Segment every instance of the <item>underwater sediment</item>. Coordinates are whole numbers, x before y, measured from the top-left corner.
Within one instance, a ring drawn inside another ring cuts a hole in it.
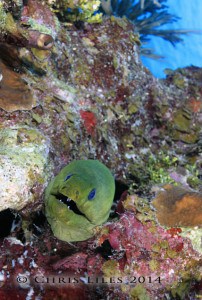
[[[30,0],[15,11],[0,7],[5,23],[1,23],[0,46],[0,108],[0,159],[1,163],[0,218],[8,208],[21,218],[8,235],[2,237],[0,242],[2,287],[0,296],[8,298],[14,285],[18,294],[22,299],[29,294],[47,299],[51,297],[63,299],[99,299],[106,296],[110,299],[164,299],[165,296],[192,299],[201,293],[201,227],[202,159],[201,155],[202,95],[202,69],[193,66],[169,72],[165,80],[157,80],[142,64],[139,57],[139,40],[133,24],[122,18],[106,17],[98,24],[84,23],[80,26],[59,21],[50,6],[36,1]],[[77,159],[98,159],[112,171],[117,183],[115,202],[116,210],[92,239],[72,245],[56,240],[43,216],[44,191],[49,182],[66,164]],[[59,271],[69,278],[75,276],[77,280],[70,284],[46,286],[44,277],[57,276]],[[16,278],[20,274],[28,278],[26,282],[16,283]],[[91,277],[92,284],[86,282],[85,273]],[[95,283],[98,277],[105,278],[105,282]],[[172,191],[175,197],[165,192]]]

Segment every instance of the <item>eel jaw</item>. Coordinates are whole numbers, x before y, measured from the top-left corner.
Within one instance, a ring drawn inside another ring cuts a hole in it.
[[[90,221],[86,216],[86,215],[79,210],[77,206],[75,201],[72,199],[68,197],[63,195],[64,194],[58,194],[56,197],[59,201],[65,204],[69,210],[73,211],[75,214],[80,215],[81,215],[86,218],[90,223]]]

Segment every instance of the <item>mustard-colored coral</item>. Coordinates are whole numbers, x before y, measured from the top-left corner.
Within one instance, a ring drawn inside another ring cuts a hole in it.
[[[1,85],[0,92],[0,108],[4,109],[6,111],[10,112],[18,110],[30,110],[36,105],[35,100],[36,100],[33,95],[29,87],[23,80],[21,75],[20,74],[13,71],[0,61],[0,67],[2,75]]]
[[[164,187],[164,191],[160,191],[152,203],[156,209],[157,213],[157,218],[160,224],[165,226],[174,227],[179,227],[177,226],[186,227],[202,226],[202,198],[201,193],[186,189],[182,187],[178,186],[166,185]]]
[[[102,21],[102,13],[94,13],[99,10],[100,4],[100,0],[94,0],[90,1],[86,0],[51,0],[53,1],[48,1],[51,5],[56,6],[59,11],[59,13],[66,17],[69,21],[85,21],[89,23],[98,23]]]

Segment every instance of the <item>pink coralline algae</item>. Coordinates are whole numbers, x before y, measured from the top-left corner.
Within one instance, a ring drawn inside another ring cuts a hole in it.
[[[113,291],[113,296],[116,294],[112,283],[114,283],[117,291],[119,290],[119,297],[129,294],[133,294],[132,289],[140,284],[145,292],[153,299],[158,296],[162,300],[166,292],[171,293],[179,287],[179,282],[183,282],[190,278],[197,280],[200,276],[200,267],[201,259],[199,254],[193,250],[190,240],[180,236],[181,228],[175,228],[165,229],[155,224],[154,221],[146,221],[142,222],[138,220],[134,213],[130,211],[126,211],[120,215],[120,219],[114,222],[111,222],[102,227],[101,231],[94,241],[90,241],[87,249],[83,248],[83,250],[60,260],[53,264],[54,270],[68,272],[72,271],[76,274],[87,277],[90,276],[91,280],[104,280],[108,285],[109,290]],[[107,259],[98,253],[99,247],[103,247],[107,241],[111,247],[111,251]],[[123,289],[119,289],[120,286],[120,281]],[[91,247],[94,243],[94,248]]]
[[[105,226],[102,230],[103,232],[108,231],[108,233],[105,233],[98,238],[98,241],[101,245],[104,241],[108,240],[115,253],[109,259],[116,261],[119,267],[121,276],[131,277],[132,276],[138,278],[142,277],[145,281],[145,288],[152,294],[164,289],[169,286],[176,287],[178,282],[189,274],[189,278],[195,277],[199,271],[200,257],[193,249],[189,240],[185,239],[179,235],[180,231],[179,228],[173,228],[168,230],[156,225],[150,221],[141,223],[132,212],[125,212],[117,222]],[[120,260],[116,258],[120,256]]]
[[[53,267],[55,270],[60,269],[65,269],[74,270],[79,269],[86,270],[87,268],[87,260],[86,260],[88,255],[84,253],[80,252],[77,253],[70,256],[60,260],[53,265]]]
[[[68,257],[66,257],[58,261],[52,265],[52,266],[54,270],[65,270],[69,272],[74,271],[74,272],[84,274],[82,273],[87,272],[89,276],[94,275],[99,275],[101,269],[104,262],[104,260],[100,254],[96,254],[96,256],[92,251],[90,256],[88,252],[88,254],[83,252],[78,252]]]

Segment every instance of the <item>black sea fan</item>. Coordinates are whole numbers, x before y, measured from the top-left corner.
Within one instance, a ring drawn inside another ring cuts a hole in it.
[[[180,18],[176,16],[171,14],[167,12],[168,7],[164,4],[168,1],[166,0],[112,0],[102,0],[102,8],[104,12],[108,14],[112,14],[116,16],[121,17],[125,16],[134,23],[137,31],[140,35],[140,39],[143,45],[150,40],[149,36],[152,35],[161,37],[166,40],[170,42],[174,47],[176,43],[183,41],[181,37],[182,35],[193,31],[189,30],[185,30],[161,29],[161,26],[170,23],[176,22]],[[151,49],[141,47],[141,54],[153,58],[159,58],[161,57],[153,53]]]

